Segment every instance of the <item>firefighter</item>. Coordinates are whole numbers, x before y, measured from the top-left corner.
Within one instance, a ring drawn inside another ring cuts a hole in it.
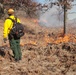
[[[3,36],[4,43],[6,43],[7,39],[9,40],[10,47],[12,50],[12,52],[14,56],[15,61],[17,61],[21,60],[22,55],[20,45],[20,38],[16,38],[15,36],[11,36],[10,31],[11,30],[13,26],[13,22],[9,19],[7,18],[4,23]],[[8,13],[9,18],[12,18],[14,21],[15,19],[14,11],[15,12],[11,7],[10,10],[9,8],[7,13]],[[17,22],[21,22],[20,21],[17,17]]]

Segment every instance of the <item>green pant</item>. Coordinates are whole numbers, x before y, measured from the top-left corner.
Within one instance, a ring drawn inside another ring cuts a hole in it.
[[[10,46],[14,55],[15,60],[20,60],[22,55],[20,47],[20,39],[14,40],[16,39],[11,39],[10,41],[9,39]]]

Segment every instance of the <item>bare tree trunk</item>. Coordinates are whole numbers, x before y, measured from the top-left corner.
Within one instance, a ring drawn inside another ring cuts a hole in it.
[[[66,2],[64,5],[64,31],[63,33],[65,36],[66,32],[66,23],[67,13],[66,6]],[[66,1],[67,0],[65,0],[65,1]]]

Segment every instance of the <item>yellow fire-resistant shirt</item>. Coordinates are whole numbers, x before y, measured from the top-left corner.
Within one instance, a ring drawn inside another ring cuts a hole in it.
[[[6,19],[4,23],[3,36],[3,38],[7,38],[9,33],[10,33],[10,31],[13,26],[13,24],[12,20],[8,19]],[[8,17],[14,19],[15,19],[14,15],[10,16]],[[21,23],[20,22],[20,21],[17,17],[17,22]]]

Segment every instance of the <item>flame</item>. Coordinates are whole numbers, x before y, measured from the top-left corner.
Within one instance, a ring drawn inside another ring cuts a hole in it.
[[[30,40],[29,44],[37,45],[36,41],[34,41]]]
[[[38,23],[38,19],[33,19],[31,20],[35,23]]]
[[[39,38],[35,37],[38,39],[30,39],[29,41],[28,37],[26,42],[24,42],[25,38],[22,42],[21,40],[21,46],[25,46],[23,45],[28,44],[36,45],[45,46],[49,43],[59,44],[60,43],[66,43],[71,42],[76,43],[76,35],[74,34],[67,34],[63,36],[62,34],[64,33],[60,34],[62,33],[60,33],[56,35],[52,35],[50,36],[48,35],[48,31],[47,31],[42,39],[42,36],[39,41]]]
[[[29,40],[31,41],[25,42],[21,42],[20,45],[23,46],[27,44],[32,45],[37,45],[37,42],[35,41]]]
[[[58,39],[53,43],[59,44],[57,43],[62,43],[62,42],[66,43],[70,41],[70,35],[66,35],[63,37],[58,37]]]
[[[21,45],[23,48],[24,44],[25,43],[20,43],[20,47]]]
[[[44,40],[46,45],[49,43],[53,43],[57,44],[62,43],[66,43],[70,41],[76,42],[76,39],[72,38],[74,39],[71,39],[72,35],[70,34],[65,35],[63,38],[63,36],[61,37],[62,36],[57,36],[57,38],[50,37],[46,35],[45,34]]]
[[[46,35],[45,35],[44,39],[46,43],[54,42],[54,39]]]

